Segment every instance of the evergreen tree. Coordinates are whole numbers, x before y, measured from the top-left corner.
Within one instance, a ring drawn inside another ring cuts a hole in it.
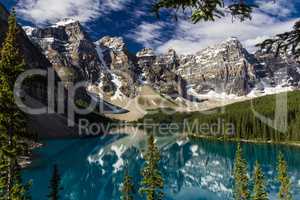
[[[14,170],[14,181],[12,189],[10,198],[13,200],[27,200],[31,199],[31,198],[28,192],[30,188],[31,184],[32,183],[28,183],[24,185],[22,182],[21,175],[20,167],[17,162],[15,165],[15,167],[18,169]]]
[[[236,154],[234,168],[234,177],[235,181],[234,190],[234,194],[235,200],[248,200],[250,196],[249,193],[248,185],[249,183],[249,179],[247,175],[247,164],[242,155],[242,149],[240,144],[239,143],[237,149]]]
[[[160,10],[165,9],[169,10],[174,11],[175,17],[177,20],[177,12],[182,10],[185,16],[190,15],[191,20],[195,23],[202,21],[213,21],[218,18],[224,17],[228,14],[232,15],[235,18],[237,18],[243,21],[247,19],[251,19],[251,14],[253,10],[256,6],[246,1],[242,0],[231,0],[227,1],[223,0],[157,0],[152,10],[157,14],[158,18]],[[191,9],[191,12],[184,12],[187,9]]]
[[[279,200],[292,200],[291,187],[291,182],[288,176],[287,164],[282,153],[280,151],[278,158],[278,180],[280,184],[279,195],[278,193]]]
[[[23,135],[24,137],[27,133],[26,126],[26,118],[23,112],[21,112],[15,103],[13,90],[14,88],[14,84],[18,75],[25,69],[25,65],[19,53],[16,40],[17,36],[17,25],[15,12],[13,11],[8,20],[9,28],[4,43],[3,43],[0,55],[0,147],[0,199],[11,199],[15,200],[28,198],[27,193],[28,187],[23,185],[20,177],[20,168],[18,165],[18,157],[28,152],[28,147],[24,141]]]
[[[254,184],[252,200],[269,200],[268,195],[266,191],[266,187],[263,173],[259,163],[257,162],[256,161],[253,177],[254,175]]]
[[[133,197],[134,187],[132,182],[132,178],[128,173],[128,169],[126,169],[123,183],[122,192],[122,198],[120,199],[125,200],[131,200],[135,199]]]
[[[51,179],[49,189],[50,189],[50,193],[47,197],[52,200],[58,200],[59,198],[59,192],[63,189],[60,185],[61,178],[60,177],[59,171],[57,165],[54,165],[53,170],[52,178]]]
[[[161,174],[159,170],[159,168],[160,154],[158,149],[155,144],[153,135],[151,135],[148,140],[148,148],[145,157],[146,162],[144,168],[142,171],[143,180],[142,178],[140,193],[142,194],[146,194],[146,196],[147,200],[159,200],[163,199],[164,194],[163,192],[164,182]]]

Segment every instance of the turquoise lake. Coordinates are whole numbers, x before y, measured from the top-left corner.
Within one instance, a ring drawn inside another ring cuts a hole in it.
[[[49,181],[51,177],[53,164],[58,164],[61,176],[63,190],[61,194],[61,199],[68,200],[110,200],[120,199],[120,191],[125,165],[128,165],[130,175],[133,176],[136,188],[138,188],[141,179],[140,172],[144,163],[143,156],[146,146],[147,137],[143,134],[133,135],[118,134],[99,138],[56,140],[44,141],[45,146],[35,150],[34,154],[36,158],[31,166],[24,171],[24,181],[32,180],[32,186],[33,200],[47,199]],[[226,142],[217,142],[204,140],[192,141],[183,139],[179,136],[156,137],[156,143],[161,151],[161,170],[164,176],[165,186],[165,199],[180,200],[227,200],[232,199],[232,189],[233,183],[232,172],[236,143]],[[254,164],[256,160],[260,162],[266,177],[270,199],[275,200],[278,188],[276,168],[276,158],[279,152],[283,152],[288,163],[290,176],[292,181],[294,200],[300,199],[300,148],[279,145],[259,144],[243,144],[244,156],[248,162],[249,174],[252,174]],[[136,191],[136,199],[143,199],[138,195]]]

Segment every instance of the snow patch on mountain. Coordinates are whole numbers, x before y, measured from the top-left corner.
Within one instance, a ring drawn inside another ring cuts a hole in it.
[[[34,27],[28,26],[24,26],[22,27],[26,34],[26,35],[30,37],[31,35],[32,37],[33,32],[37,29]]]
[[[237,99],[241,98],[234,94],[228,94],[224,92],[220,93],[218,93],[212,90],[206,93],[202,94],[197,93],[194,88],[189,88],[187,91],[188,94],[198,98],[200,99],[204,99],[221,100],[230,100]]]
[[[69,18],[66,18],[62,20],[57,22],[53,25],[51,26],[56,28],[58,27],[63,26],[65,26],[79,21],[77,21],[77,20]]]
[[[117,88],[113,97],[111,97],[111,100],[123,99],[125,96],[121,91],[121,89],[120,89],[122,86],[122,81],[120,81],[119,77],[117,75],[113,74],[112,75],[113,78],[112,81],[116,86]]]
[[[99,40],[98,43],[99,45],[100,43],[104,46],[114,51],[119,52],[117,51],[122,51],[124,50],[125,44],[122,37],[115,37],[105,36]]]
[[[284,92],[289,92],[295,90],[295,87],[291,86],[287,86],[285,82],[282,84],[273,86],[265,84],[262,84],[265,86],[261,88],[254,87],[248,94],[244,96],[238,96],[234,94],[228,94],[224,92],[220,93],[218,93],[212,90],[206,93],[201,94],[196,92],[193,88],[189,88],[187,91],[188,94],[193,96],[199,99],[205,99],[219,101],[230,101],[228,100],[236,101],[245,100],[258,97],[269,95],[271,95]]]
[[[295,88],[292,86],[287,86],[284,84],[280,84],[282,85],[277,85],[274,87],[266,87],[262,90],[258,89],[254,89],[245,97],[248,97],[253,98],[262,96],[275,94],[285,92],[293,91]]]
[[[55,39],[54,37],[46,37],[48,38],[43,38],[43,41],[50,43],[52,43],[56,40]]]

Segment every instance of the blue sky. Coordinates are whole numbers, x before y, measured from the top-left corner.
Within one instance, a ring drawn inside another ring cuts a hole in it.
[[[250,0],[261,7],[253,12],[253,20],[241,23],[237,21],[232,22],[231,16],[218,20],[214,23],[210,22],[201,22],[195,25],[186,19],[180,19],[176,22],[170,17],[164,17],[158,19],[150,13],[151,6],[154,0],[149,0],[145,1],[139,0],[17,0],[0,0],[6,6],[9,8],[16,6],[19,19],[23,25],[28,25],[45,26],[65,18],[72,18],[80,20],[94,41],[106,35],[123,37],[130,51],[135,52],[144,47],[149,47],[160,53],[166,52],[170,48],[174,48],[178,53],[183,54],[194,53],[208,46],[222,41],[229,37],[238,37],[245,47],[251,51],[255,50],[254,45],[259,42],[275,34],[290,30],[296,20],[300,18],[300,1],[296,0],[276,0],[275,4],[273,0]]]

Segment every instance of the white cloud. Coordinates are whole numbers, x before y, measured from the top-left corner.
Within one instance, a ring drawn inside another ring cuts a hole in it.
[[[161,35],[161,31],[162,33],[165,24],[161,22],[154,23],[142,22],[139,26],[130,33],[127,36],[127,37],[132,39],[139,43],[143,44],[146,47],[153,47],[153,46],[161,44],[161,39],[160,41]]]
[[[17,4],[17,10],[20,15],[26,19],[38,24],[42,24],[53,23],[64,18],[72,18],[80,21],[84,23],[95,19],[102,15],[112,11],[122,10],[128,1],[129,0],[19,0]]]
[[[136,37],[131,37],[146,47],[154,48],[159,53],[164,53],[171,47],[181,54],[185,54],[194,53],[206,47],[223,41],[230,37],[237,37],[250,52],[256,51],[255,45],[270,37],[283,32],[291,30],[297,19],[290,19],[287,17],[294,12],[293,3],[289,0],[276,0],[276,2],[263,0],[257,0],[256,3],[259,4],[260,8],[255,10],[252,16],[252,20],[243,22],[237,21],[232,21],[231,15],[213,22],[201,22],[197,24],[193,24],[185,20],[179,20],[177,24],[174,27],[174,33],[168,40],[163,43],[150,42],[159,38],[163,35],[161,31],[165,30],[166,23],[162,24],[158,27],[144,22],[134,31]],[[143,28],[146,25],[147,28],[153,26],[158,28],[149,29]]]
[[[232,22],[231,17],[227,17],[214,22],[206,22],[197,24],[193,24],[189,22],[185,21],[179,21],[178,26],[175,31],[175,36],[162,45],[155,47],[157,52],[161,53],[166,52],[168,48],[173,48],[179,53],[183,54],[194,53],[208,46],[213,45],[233,36],[238,38],[249,51],[255,51],[255,44],[263,41],[263,40],[276,34],[284,32],[292,29],[292,27],[296,21],[296,19],[293,19],[285,21],[279,21],[267,15],[260,13],[254,13],[252,21],[242,22]]]
[[[257,0],[256,2],[259,7],[260,10],[268,14],[274,15],[275,16],[286,17],[291,15],[294,11],[294,0],[268,0],[270,1],[262,0]]]

